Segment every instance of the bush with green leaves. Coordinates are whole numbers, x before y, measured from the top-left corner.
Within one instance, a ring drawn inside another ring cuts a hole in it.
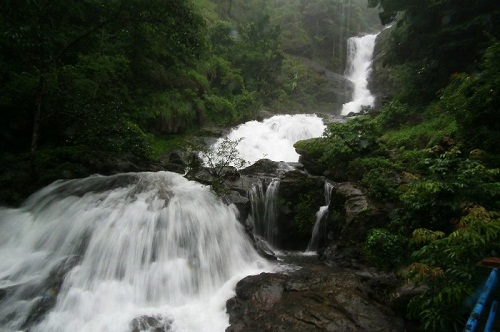
[[[306,193],[301,195],[299,199],[299,203],[294,208],[295,212],[294,223],[299,234],[305,236],[309,236],[316,220],[316,213],[317,209],[315,206],[315,200],[311,193]]]
[[[464,215],[456,225],[454,231],[445,236],[445,233],[419,229],[413,233],[412,244],[416,249],[412,255],[412,263],[403,272],[403,276],[417,282],[422,282],[427,286],[425,292],[411,300],[408,310],[410,318],[419,319],[422,324],[422,331],[461,331],[471,308],[463,306],[464,300],[473,294],[476,288],[483,282],[483,273],[477,269],[476,264],[484,258],[492,256],[500,250],[500,213],[496,211],[490,211],[479,205],[464,206]]]
[[[403,103],[396,99],[383,106],[381,112],[377,117],[375,121],[379,123],[383,128],[398,128],[401,124],[405,123],[408,118],[415,112],[409,105]]]
[[[500,42],[496,41],[486,50],[485,55],[481,64],[483,69],[480,75],[470,75],[463,73],[454,75],[450,83],[444,90],[441,96],[440,101],[442,107],[448,110],[455,118],[460,130],[459,133],[467,147],[483,149],[495,153],[500,152],[500,148],[498,143],[500,140],[500,124],[498,108],[500,104],[500,98],[497,92],[500,88]]]
[[[377,138],[379,134],[379,128],[370,116],[359,116],[345,123],[334,123],[329,125],[325,131],[324,137],[326,148],[322,157],[322,161],[331,165],[338,163],[346,162],[371,151],[377,148]]]
[[[458,218],[461,210],[460,204],[468,201],[477,203],[488,208],[494,208],[500,196],[500,170],[487,168],[480,161],[473,158],[462,156],[462,151],[456,146],[447,151],[435,155],[430,151],[431,155],[425,161],[427,172],[424,177],[417,178],[406,186],[400,198],[402,205],[399,216],[405,229],[409,231],[419,228],[427,228],[433,230],[441,230],[448,231],[452,228],[451,220]]]
[[[404,237],[400,235],[392,233],[389,230],[381,228],[370,229],[364,245],[364,250],[366,258],[377,266],[384,269],[388,269],[397,267],[404,263],[407,257],[408,240]]]
[[[211,176],[211,190],[218,196],[222,196],[229,193],[229,189],[226,183],[227,177],[234,174],[232,167],[239,169],[245,165],[245,161],[240,156],[237,147],[241,140],[242,139],[232,140],[226,137],[209,146],[195,141],[190,143],[186,152],[189,154],[196,154],[201,157]],[[189,167],[195,171],[202,166],[199,162],[199,158],[195,158],[194,161],[190,163]]]
[[[401,177],[399,174],[402,168],[401,164],[397,164],[391,160],[386,156],[380,156],[376,157],[371,157],[357,158],[350,162],[348,168],[350,177],[359,181],[367,188],[367,193],[372,197],[384,201],[397,201],[400,193],[397,189],[401,181]]]
[[[359,116],[345,123],[335,123],[328,125],[323,137],[300,141],[294,145],[297,150],[302,151],[301,153],[308,155],[324,166],[330,169],[334,169],[338,167],[346,167],[349,161],[368,153],[372,152],[378,148],[377,137],[379,134],[379,128],[373,120],[368,116]]]

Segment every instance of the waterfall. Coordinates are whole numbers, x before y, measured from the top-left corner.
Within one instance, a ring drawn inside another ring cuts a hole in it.
[[[354,89],[352,97],[352,101],[343,105],[341,115],[347,115],[350,113],[356,113],[360,112],[363,106],[373,106],[375,98],[370,92],[368,88],[368,79],[371,72],[372,59],[376,38],[378,34],[369,34],[361,37],[352,37],[348,39],[348,56],[346,72],[346,76],[354,85]]]
[[[170,331],[222,331],[229,325],[224,302],[233,295],[233,289],[237,281],[247,275],[261,272],[267,265],[256,253],[236,217],[236,207],[225,205],[211,193],[208,187],[189,181],[175,173],[160,172],[156,173],[133,173],[55,182],[33,195],[18,209],[0,208],[0,325],[3,331],[25,330],[36,331],[131,331],[164,329]]]
[[[328,210],[331,200],[331,193],[334,185],[327,181],[325,181],[324,189],[325,205],[320,207],[316,214],[316,219],[315,223],[313,227],[312,235],[307,247],[306,252],[314,252],[318,249],[319,241],[319,233],[321,222],[327,214]]]
[[[293,144],[300,140],[321,136],[325,128],[322,119],[315,115],[297,114],[299,115],[276,115],[261,122],[257,121],[249,121],[233,129],[227,136],[230,140],[241,140],[237,147],[240,157],[249,164],[253,164],[260,159],[267,158],[276,161],[294,162],[298,161],[299,156],[295,151]],[[219,144],[220,140],[214,144]]]
[[[280,181],[277,177],[271,180],[265,191],[261,180],[257,181],[252,187],[249,193],[251,204],[251,215],[254,226],[254,234],[261,237],[271,245],[276,245],[276,240],[275,242],[277,231],[276,227],[277,213],[277,197]]]

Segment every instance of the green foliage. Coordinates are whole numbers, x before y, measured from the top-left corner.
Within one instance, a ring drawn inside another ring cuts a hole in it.
[[[407,119],[415,112],[407,105],[402,103],[396,99],[383,106],[381,113],[377,117],[375,121],[379,123],[381,127],[386,128],[397,128],[401,125],[407,121]]]
[[[357,158],[350,162],[348,168],[350,177],[354,179],[360,180],[363,185],[367,187],[367,192],[370,196],[383,201],[397,201],[399,194],[398,188],[401,181],[399,174],[401,170],[401,165],[396,164],[385,156],[383,157],[373,157]]]
[[[195,147],[208,169],[212,177],[211,184],[211,188],[214,193],[219,196],[223,196],[229,192],[229,189],[225,183],[227,176],[231,177],[232,172],[231,167],[241,168],[245,165],[245,161],[240,156],[237,148],[241,140],[242,139],[232,140],[226,137],[209,146]],[[192,167],[197,167],[197,165],[189,165]]]
[[[407,252],[408,242],[406,238],[400,235],[394,234],[385,229],[377,228],[369,231],[364,247],[366,256],[372,263],[381,268],[388,269],[400,266],[407,258]]]
[[[443,137],[454,137],[456,134],[456,126],[455,119],[448,114],[437,114],[439,115],[429,116],[426,120],[416,124],[411,123],[402,126],[398,129],[389,131],[384,134],[381,139],[381,143],[385,145],[389,148],[408,149],[408,150],[417,149],[422,149],[427,147],[431,147],[439,143]]]
[[[359,155],[363,152],[371,151],[376,146],[376,137],[378,133],[378,127],[369,116],[359,116],[345,123],[335,123],[328,125],[324,135],[328,143],[329,150],[324,157],[327,160],[333,161],[333,160],[338,158],[343,159],[350,159],[354,155]]]
[[[418,228],[427,228],[433,230],[440,230],[449,231],[452,226],[451,220],[458,217],[461,208],[460,203],[467,201],[473,201],[492,209],[497,203],[500,192],[498,182],[498,170],[485,168],[479,161],[462,157],[459,149],[455,147],[448,151],[425,160],[426,167],[429,173],[425,178],[417,179],[409,183],[400,197],[402,207],[400,216],[404,222],[404,228],[411,230]]]
[[[0,49],[0,72],[2,91],[0,102],[8,115],[1,128],[5,133],[2,147],[15,152],[26,151],[32,141],[35,151],[37,146],[85,144],[94,149],[136,153],[142,157],[147,155],[147,136],[136,112],[147,107],[156,96],[172,89],[168,75],[169,71],[189,66],[200,57],[206,48],[204,37],[204,23],[187,1],[136,0],[106,1],[21,1],[2,1],[0,12]],[[177,82],[192,81],[203,87],[203,80],[188,70]],[[15,137],[23,137],[18,145],[11,144]]]
[[[304,2],[300,0],[278,1],[270,1],[270,10],[273,20],[282,26],[283,34],[282,40],[283,48],[296,55],[303,55],[306,51],[308,57],[333,69],[337,72],[341,72],[345,66],[345,60],[347,53],[346,45],[349,37],[357,35],[361,32],[371,31],[379,28],[375,11],[367,8],[365,0],[353,0],[349,1],[337,0],[321,0]]]
[[[418,246],[421,245],[426,244],[439,239],[445,236],[445,233],[440,231],[433,231],[423,228],[418,228],[413,231],[411,241],[410,239],[410,244],[413,244]]]
[[[422,295],[418,296],[411,301],[409,309],[410,316],[422,320],[424,331],[460,330],[465,325],[458,309],[465,297],[473,292],[477,282],[481,282],[478,278],[478,271],[473,267],[477,262],[499,250],[500,226],[500,214],[477,205],[472,205],[465,208],[465,215],[461,218],[454,231],[444,238],[441,233],[419,231],[435,235],[427,238],[424,245],[412,254],[414,262],[406,271],[406,276],[412,279],[426,282],[430,287]],[[456,312],[455,316],[449,313]]]
[[[488,0],[479,0],[472,3],[462,3],[452,0],[432,1],[434,0],[414,1],[382,0],[369,0],[370,6],[378,6],[382,11],[380,16],[384,24],[396,20],[394,25],[390,49],[385,60],[392,65],[400,65],[399,83],[404,86],[402,97],[408,102],[415,104],[425,104],[434,99],[438,91],[447,85],[450,75],[459,72],[473,72],[477,69],[475,63],[480,57],[482,51],[490,42],[490,36],[498,36],[500,31],[496,21],[500,12],[495,3]]]
[[[299,203],[294,207],[295,212],[294,223],[300,235],[304,235],[305,236],[310,235],[312,229],[316,220],[316,214],[317,208],[315,205],[315,199],[311,193],[306,193],[301,195],[300,194]]]
[[[454,75],[450,83],[444,90],[440,100],[442,107],[449,111],[455,118],[459,128],[459,132],[465,144],[472,148],[477,148],[496,153],[500,152],[498,143],[500,139],[500,124],[498,106],[500,103],[500,98],[495,91],[499,91],[500,87],[500,42],[496,41],[487,49],[482,64],[483,70],[480,76],[473,76],[465,74],[458,74]]]

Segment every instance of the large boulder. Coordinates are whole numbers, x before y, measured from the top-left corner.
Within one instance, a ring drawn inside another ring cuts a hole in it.
[[[332,191],[330,209],[328,220],[330,234],[328,236],[331,243],[320,251],[320,259],[327,263],[354,268],[362,268],[361,264],[365,263],[362,254],[359,249],[359,244],[365,240],[370,229],[375,228],[382,227],[388,223],[390,210],[386,206],[374,201],[364,194],[363,188],[351,182],[336,183]]]
[[[363,189],[356,184],[349,182],[335,184],[332,193],[331,204],[333,211],[333,218],[341,219],[340,240],[345,243],[352,242],[364,241],[367,234],[370,229],[384,226],[389,220],[388,212],[384,206],[374,201],[364,194]]]
[[[336,269],[318,265],[305,268],[286,275],[282,274],[265,273],[255,276],[246,277],[236,285],[236,296],[226,302],[230,325],[225,331],[230,332],[271,331],[303,332],[316,331],[347,332],[378,331],[395,332],[404,331],[404,321],[382,303],[386,302],[383,294],[393,287],[394,278],[378,275],[374,273],[365,273],[361,275],[351,271]]]

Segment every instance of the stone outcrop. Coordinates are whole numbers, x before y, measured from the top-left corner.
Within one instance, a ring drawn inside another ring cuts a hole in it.
[[[274,331],[299,332],[319,331],[344,332],[354,331],[359,332],[370,331],[400,332],[404,330],[404,322],[389,308],[383,304],[388,290],[394,287],[395,278],[390,275],[378,274],[371,272],[359,273],[347,270],[341,270],[318,265],[303,268],[287,275],[283,274],[264,273],[260,275],[246,277],[236,285],[236,296],[227,301],[227,309],[231,326],[226,329],[227,332]]]
[[[363,268],[364,260],[358,246],[364,241],[370,229],[385,226],[389,221],[389,217],[390,209],[385,206],[374,201],[364,194],[362,188],[357,185],[350,182],[336,183],[332,191],[330,210],[328,220],[330,234],[328,234],[330,244],[320,251],[320,259],[328,264],[332,264],[354,268]]]
[[[316,213],[321,206],[325,204],[324,195],[324,177],[311,176],[304,172],[296,170],[285,173],[281,178],[278,196],[278,207],[277,224],[278,234],[276,242],[279,248],[290,250],[304,250],[311,236],[311,232],[315,221],[315,217]]]

